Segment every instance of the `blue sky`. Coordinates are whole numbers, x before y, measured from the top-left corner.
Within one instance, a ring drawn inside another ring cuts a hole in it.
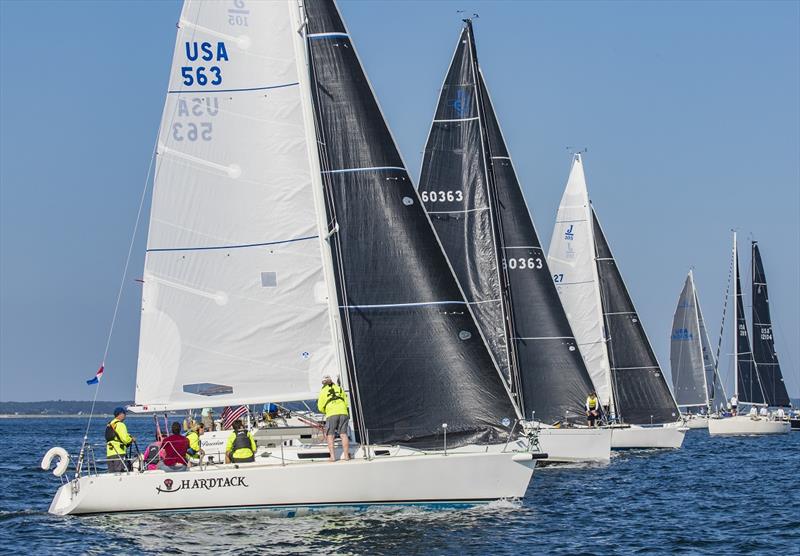
[[[567,146],[588,147],[585,161],[591,196],[662,365],[668,369],[668,340],[672,315],[687,270],[693,265],[704,311],[714,337],[718,329],[728,269],[731,227],[740,231],[743,266],[749,269],[749,235],[759,239],[768,277],[779,352],[791,395],[800,396],[800,51],[800,2],[488,2],[344,1],[340,7],[409,168],[416,177],[439,88],[459,32],[458,8],[480,13],[476,28],[480,61],[542,241],[547,244],[569,167]],[[141,191],[160,118],[180,2],[30,2],[0,1],[1,80],[0,177],[0,400],[88,399],[92,393],[85,383],[100,362]],[[138,337],[139,278],[143,264],[144,236],[136,242],[100,398],[132,399]]]

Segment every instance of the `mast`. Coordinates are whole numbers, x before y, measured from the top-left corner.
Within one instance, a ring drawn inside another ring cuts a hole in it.
[[[734,229],[733,234],[733,263],[734,267],[733,276],[734,282],[734,298],[735,296],[733,311],[733,332],[734,336],[733,340],[734,348],[733,360],[734,364],[734,395],[738,401],[739,395],[739,354],[738,350],[739,334],[739,322],[738,313],[739,301],[741,297],[739,279],[738,254],[737,249],[737,233]]]

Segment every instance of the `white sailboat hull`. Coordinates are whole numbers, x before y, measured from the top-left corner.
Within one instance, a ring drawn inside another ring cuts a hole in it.
[[[62,515],[125,512],[212,510],[219,509],[272,509],[291,516],[298,511],[329,507],[359,507],[375,505],[449,505],[475,505],[495,500],[519,498],[525,494],[535,466],[531,453],[486,451],[482,453],[420,453],[336,462],[308,462],[220,465],[177,472],[152,471],[85,476],[64,485],[58,490],[49,508],[51,514]]]
[[[612,449],[654,448],[667,449],[676,449],[681,447],[688,429],[680,422],[658,425],[634,425],[618,427],[614,426],[610,427],[612,431]]]
[[[709,429],[709,418],[706,416],[693,416],[686,419],[685,424],[689,429]]]
[[[789,421],[780,421],[770,420],[759,417],[752,417],[748,415],[742,415],[727,418],[717,419],[713,419],[709,421],[709,435],[714,436],[764,435],[775,434],[788,434],[791,429]]]
[[[611,429],[595,428],[541,428],[538,433],[538,440],[541,451],[547,454],[547,458],[541,461],[551,463],[596,462],[609,462],[611,449],[612,433]]]

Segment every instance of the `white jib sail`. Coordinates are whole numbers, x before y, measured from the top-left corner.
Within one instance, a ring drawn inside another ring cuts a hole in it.
[[[135,400],[137,405],[183,408],[315,398],[321,374],[339,372],[323,265],[324,242],[320,239],[309,158],[316,153],[316,144],[307,137],[298,69],[302,57],[295,52],[297,25],[290,11],[291,3],[242,0],[211,2],[187,0],[182,11],[159,138],[143,286],[140,343]]]
[[[670,347],[670,355],[672,379],[676,401],[681,406],[706,406],[708,399],[706,387],[705,366],[698,312],[692,272],[690,270],[679,298],[673,320]]]
[[[548,263],[568,318],[601,403],[608,406],[611,402],[610,367],[604,333],[602,309],[595,257],[594,238],[588,192],[580,154],[575,154],[567,184],[559,206],[555,225],[548,252]]]

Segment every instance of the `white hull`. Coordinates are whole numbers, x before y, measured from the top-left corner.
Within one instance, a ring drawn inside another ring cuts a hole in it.
[[[770,420],[758,417],[751,417],[748,415],[742,415],[733,417],[718,419],[713,419],[709,421],[709,434],[713,436],[761,435],[776,434],[788,434],[791,429],[789,421],[780,421]]]
[[[402,455],[377,456],[370,460],[359,458],[346,462],[292,462],[282,466],[278,457],[277,462],[211,466],[176,472],[153,471],[85,476],[64,485],[58,490],[48,511],[57,515],[123,512],[207,510],[214,509],[272,509],[292,515],[299,510],[333,506],[356,506],[407,504],[435,505],[440,504],[474,505],[500,499],[520,498],[525,494],[535,465],[532,455],[524,452],[440,453],[431,454],[401,449]]]
[[[709,427],[708,423],[710,419],[706,416],[693,416],[686,419],[685,424],[689,429],[708,429]]]
[[[540,428],[538,434],[539,446],[542,452],[547,453],[547,458],[541,461],[556,463],[589,462],[609,462],[611,449],[612,433],[611,429],[597,428]]]
[[[674,449],[680,448],[682,444],[688,429],[680,422],[661,425],[652,425],[644,426],[640,425],[620,426],[609,427],[612,431],[612,449],[651,448]]]

